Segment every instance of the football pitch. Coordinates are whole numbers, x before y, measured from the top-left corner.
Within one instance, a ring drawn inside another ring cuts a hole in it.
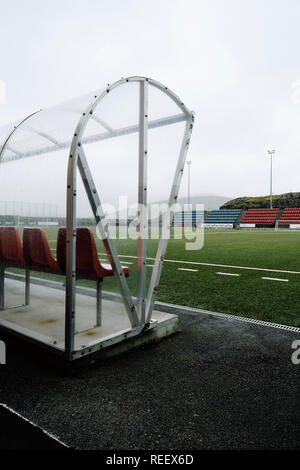
[[[295,326],[300,326],[300,300],[299,296],[300,276],[300,232],[294,231],[255,230],[251,231],[244,230],[227,231],[205,230],[203,249],[188,252],[185,248],[186,239],[178,240],[171,236],[169,242],[157,295],[157,300],[170,303],[193,307]],[[129,266],[130,272],[128,282],[132,294],[136,295],[136,267],[137,241],[129,239],[116,239],[115,242],[123,265]],[[148,240],[147,276],[149,281],[153,267],[154,258],[158,242],[157,240]],[[45,229],[53,253],[55,256],[57,229],[53,227]],[[103,290],[116,291],[115,278],[105,278],[103,284]],[[100,260],[104,262],[106,258],[102,241],[95,237]],[[91,287],[96,285],[91,281],[78,281],[78,283]],[[56,277],[38,273],[31,273],[43,277]]]

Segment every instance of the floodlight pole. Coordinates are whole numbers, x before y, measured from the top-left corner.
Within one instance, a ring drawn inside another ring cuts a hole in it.
[[[192,162],[190,160],[186,162],[188,166],[188,211],[190,208],[190,166]]]
[[[275,150],[268,150],[268,154],[270,155],[270,209],[272,209],[272,158],[275,153]]]

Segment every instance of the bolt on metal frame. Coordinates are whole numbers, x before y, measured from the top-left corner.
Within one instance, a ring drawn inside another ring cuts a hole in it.
[[[148,291],[146,291],[146,267],[148,223],[147,214],[147,186],[148,130],[179,122],[185,122],[185,128],[178,160],[169,197],[169,210],[163,216],[163,228],[169,232],[174,212],[170,206],[176,203],[194,122],[194,116],[171,90],[155,80],[144,77],[136,76],[122,79],[109,86],[97,95],[82,114],[74,133],[70,148],[67,176],[67,203],[66,226],[67,235],[66,260],[65,340],[65,357],[70,360],[78,356],[74,350],[75,319],[76,303],[76,224],[77,168],[82,179],[108,258],[113,270],[132,329],[131,333],[120,333],[120,340],[140,334],[144,330],[155,326],[151,319],[154,306],[156,290],[159,283],[168,240],[160,238]],[[136,306],[129,289],[114,242],[110,237],[108,228],[103,221],[105,217],[102,206],[83,147],[88,143],[129,134],[139,132],[139,140],[138,201],[139,206],[138,217],[137,298]],[[130,82],[139,83],[139,124],[123,128],[114,129],[102,120],[92,114],[104,97],[118,87]],[[148,89],[149,85],[159,90],[170,98],[180,108],[181,112],[175,116],[148,121]],[[53,144],[48,147],[28,151],[21,154],[9,146],[10,140],[17,129],[35,113],[33,113],[18,124],[9,134],[0,151],[0,164],[5,150],[10,148],[14,155],[5,159],[10,161],[67,148],[68,144],[64,142],[59,142],[46,133],[41,133],[35,129],[30,130],[40,135]],[[84,137],[86,127],[90,119],[94,119],[106,130],[102,133]],[[97,323],[101,321],[101,305],[97,300]],[[88,351],[81,351],[81,355],[90,352],[94,349],[87,347]],[[97,286],[98,294],[101,290],[101,286]],[[119,340],[113,339],[112,344]]]

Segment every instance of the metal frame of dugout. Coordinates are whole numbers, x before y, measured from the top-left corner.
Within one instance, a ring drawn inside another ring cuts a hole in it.
[[[139,207],[145,208],[147,204],[147,136],[150,129],[184,122],[185,126],[176,168],[169,196],[169,208],[176,203],[194,122],[194,115],[172,91],[157,81],[144,77],[135,76],[122,79],[106,87],[100,92],[94,93],[87,106],[80,116],[76,127],[73,131],[71,143],[59,141],[48,133],[39,133],[48,140],[49,145],[20,152],[14,151],[11,141],[15,133],[34,116],[43,112],[42,110],[32,114],[13,126],[2,142],[0,153],[0,166],[6,162],[69,148],[68,166],[66,188],[67,199],[66,220],[66,274],[65,297],[65,330],[64,349],[59,349],[54,345],[47,345],[52,351],[61,355],[69,361],[96,352],[108,346],[114,346],[146,335],[157,328],[158,323],[152,319],[156,292],[160,278],[168,240],[160,238],[148,289],[146,287],[146,261],[147,239],[143,235],[148,228],[147,212],[142,208],[139,213],[137,249],[137,296],[136,301],[132,296],[121,267],[121,263],[114,242],[110,237],[107,226],[103,222],[104,214],[101,203],[85,153],[84,148],[88,143],[135,133],[139,134],[138,171],[138,199]],[[76,179],[77,167],[81,177],[97,225],[100,231],[107,256],[112,267],[119,291],[129,319],[131,328],[125,331],[119,331],[110,337],[88,345],[79,350],[74,347],[76,301]],[[95,110],[101,101],[115,90],[129,82],[136,82],[139,89],[139,118],[138,125],[113,129],[108,123],[95,117]],[[178,106],[177,114],[153,120],[148,120],[148,89],[150,85],[164,94]],[[92,119],[98,121],[105,130],[88,137],[84,135],[87,124]],[[164,217],[163,226],[169,229],[174,215],[170,209]],[[36,343],[40,343],[38,336],[28,338],[26,332],[19,328],[16,333]],[[0,323],[1,328],[13,331],[12,325],[4,325]],[[6,151],[10,151],[4,160],[3,157]]]

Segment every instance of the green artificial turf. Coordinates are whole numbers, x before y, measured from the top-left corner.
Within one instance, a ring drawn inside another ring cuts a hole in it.
[[[156,300],[259,319],[289,325],[300,326],[300,300],[299,296],[300,274],[250,270],[237,268],[165,262]],[[186,251],[185,240],[170,239],[166,255],[166,260],[186,261],[248,267],[276,269],[300,272],[300,232],[290,231],[259,230],[247,231],[212,231],[206,230],[204,246],[200,251]],[[129,240],[115,240],[119,255],[137,256],[137,241]],[[131,262],[128,284],[134,296],[136,293],[136,258],[121,257],[122,261]],[[56,228],[47,228],[46,232],[52,249],[56,247]],[[104,290],[117,290],[114,278],[105,278],[103,285]],[[157,240],[148,240],[148,257],[154,257],[158,242]],[[261,277],[288,279],[288,282],[265,280]],[[42,277],[62,279],[62,277],[56,277],[41,273],[31,273]],[[241,274],[237,277],[218,275],[217,272]],[[94,287],[95,283],[88,281],[77,281],[82,285]],[[102,253],[104,249],[101,241],[97,239],[98,251]],[[177,270],[178,268],[197,269],[197,272]],[[147,267],[148,283],[153,267]],[[148,260],[148,264],[153,264],[153,260]],[[106,258],[104,253],[100,258]]]

